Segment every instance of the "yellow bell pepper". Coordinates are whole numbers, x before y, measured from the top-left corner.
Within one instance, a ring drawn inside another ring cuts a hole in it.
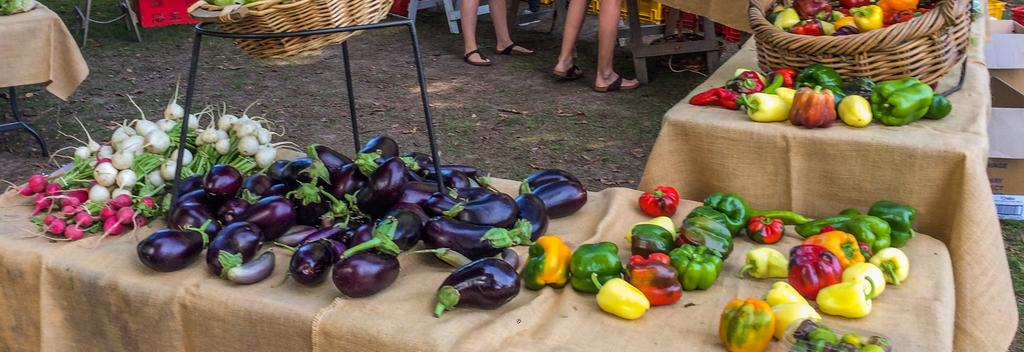
[[[793,322],[797,322],[809,319],[817,322],[823,319],[813,307],[806,303],[784,303],[772,306],[772,311],[775,317],[775,327],[774,338],[781,340],[787,329]]]
[[[872,122],[873,116],[870,103],[864,97],[857,95],[848,95],[842,99],[837,108],[837,112],[841,120],[848,125],[855,127],[864,127],[868,125]]]
[[[662,228],[672,236],[673,240],[677,238],[678,234],[675,228],[674,222],[671,218],[664,216],[659,216],[646,221],[640,222],[633,225],[630,229],[625,238],[627,242],[631,244],[633,231],[642,227],[653,226],[655,231],[661,231]]]
[[[874,254],[870,259],[870,263],[875,265],[882,270],[886,282],[899,286],[902,282],[906,280],[909,275],[910,265],[908,258],[901,250],[893,247],[888,247]]]
[[[864,281],[850,281],[848,282],[841,282],[824,288],[819,291],[816,301],[821,311],[827,314],[840,316],[848,318],[859,318],[864,317],[870,314],[872,307],[872,302],[869,296],[875,289],[865,286]],[[867,281],[869,286],[871,281]]]
[[[775,330],[775,318],[771,308],[766,302],[755,298],[749,298],[745,300],[739,299],[733,299],[724,308],[720,318],[719,331],[720,338],[727,350],[731,352],[764,351],[770,342]]]
[[[782,98],[786,102],[787,106],[791,106],[796,92],[793,88],[781,87],[775,90],[774,94]]]
[[[845,268],[853,264],[865,262],[865,258],[860,251],[856,237],[852,234],[840,231],[831,231],[809,237],[803,241],[803,245],[817,245],[825,248],[836,256],[842,268]]]
[[[835,28],[837,29],[846,26],[851,26],[857,28],[856,23],[853,17],[851,16],[845,16],[838,19],[833,22]]]
[[[861,33],[877,29],[882,28],[884,24],[883,17],[883,8],[876,5],[868,5],[854,8],[850,10],[856,24]]]
[[[761,93],[755,93],[748,96],[743,100],[748,116],[752,120],[758,122],[774,122],[787,121],[789,113],[789,106],[783,99],[776,95]]]
[[[598,304],[601,309],[606,312],[624,319],[632,320],[642,317],[650,307],[650,303],[642,291],[633,286],[626,281],[620,278],[614,278],[601,284],[595,272],[591,277],[594,283],[599,289],[596,298]]]
[[[787,30],[801,21],[799,15],[795,9],[791,7],[789,7],[780,12],[777,16],[773,24],[780,29]]]
[[[765,300],[772,306],[789,303],[808,304],[807,300],[788,283],[784,281],[780,281],[773,283],[772,287],[765,296]]]
[[[861,283],[866,287],[873,287],[874,291],[870,293],[869,298],[874,299],[880,295],[885,289],[886,284],[884,276],[880,268],[870,263],[858,263],[844,269],[842,276],[842,282],[856,281]]]
[[[529,289],[538,290],[548,285],[557,288],[565,287],[569,280],[569,269],[572,256],[572,250],[557,236],[544,235],[538,238],[529,248],[529,258],[522,274],[524,285]]]
[[[760,246],[747,251],[745,264],[738,272],[740,278],[751,277],[760,279],[769,278],[788,278],[788,259],[780,252],[770,247]]]

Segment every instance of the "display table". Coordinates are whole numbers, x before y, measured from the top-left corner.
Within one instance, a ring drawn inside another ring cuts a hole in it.
[[[709,291],[684,293],[682,300],[674,305],[654,308],[640,320],[626,321],[599,311],[593,295],[576,293],[572,288],[523,291],[508,304],[495,311],[459,308],[435,319],[432,315],[435,290],[452,269],[428,255],[405,253],[399,258],[403,269],[395,284],[377,295],[360,299],[343,298],[330,281],[313,288],[283,280],[290,255],[280,250],[275,272],[268,280],[249,286],[237,286],[210,274],[202,260],[179,272],[157,273],[139,263],[131,234],[96,242],[94,238],[72,243],[52,243],[40,238],[23,238],[35,228],[27,221],[29,206],[14,206],[18,198],[11,192],[0,199],[0,245],[0,349],[7,351],[64,351],[89,346],[109,351],[191,351],[215,349],[219,351],[290,350],[339,351],[535,351],[546,350],[571,351],[620,350],[653,351],[721,351],[717,330],[719,315],[726,302],[735,297],[759,297],[768,291],[771,281],[740,280],[735,276],[752,242],[740,238],[719,279]],[[875,303],[871,316],[858,320],[826,317],[828,323],[876,331],[889,336],[900,351],[950,351],[952,344],[954,296],[950,258],[942,242],[921,234],[905,248],[912,262],[910,279],[899,287],[889,287]],[[637,190],[614,188],[590,194],[588,203],[578,214],[551,222],[549,234],[560,234],[571,247],[590,242],[611,241],[620,245],[620,257],[629,257],[624,235],[632,223],[647,219],[636,207]],[[799,241],[792,236],[773,246],[785,252]],[[676,216],[677,222],[698,203],[684,202]],[[516,183],[498,180],[498,188],[514,192]],[[144,237],[153,229],[142,229],[136,235]],[[524,260],[528,247],[517,247]]]
[[[815,217],[834,214],[847,207],[865,208],[878,199],[888,199],[912,205],[918,209],[917,230],[934,235],[950,248],[957,291],[956,348],[961,351],[988,351],[1005,350],[1014,336],[1017,314],[1005,252],[986,171],[988,151],[987,124],[990,108],[989,77],[983,61],[984,24],[984,20],[973,25],[964,89],[950,97],[954,106],[952,115],[941,121],[926,120],[900,127],[887,127],[876,123],[859,130],[837,121],[831,128],[810,130],[784,123],[754,123],[742,112],[688,105],[689,96],[667,112],[641,182],[641,189],[651,189],[658,185],[676,186],[685,199],[700,199],[714,191],[736,192],[758,209],[791,209]],[[752,40],[690,95],[724,84],[737,68],[757,68],[755,52]],[[939,92],[951,86],[959,77],[958,69],[940,82]]]
[[[676,9],[708,18],[717,23],[746,32],[750,32],[750,28],[747,11],[749,4],[749,0],[715,0],[711,1],[697,0],[656,0],[663,4]]]

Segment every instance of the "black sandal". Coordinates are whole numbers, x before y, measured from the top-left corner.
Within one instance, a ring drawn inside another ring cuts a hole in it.
[[[492,62],[478,50],[473,50],[469,52],[464,55],[464,61],[469,64],[475,66],[491,66]],[[478,62],[472,61],[471,62],[470,58],[473,54],[479,55],[480,59],[485,61]]]
[[[529,49],[514,42],[513,42],[505,48],[497,52],[497,54],[502,55],[522,56],[526,56],[533,55],[535,52]],[[519,51],[513,50],[518,47],[524,50],[528,50],[530,52]]]
[[[601,93],[612,92],[622,90],[630,90],[638,88],[639,84],[632,86],[622,86],[623,77],[618,75],[618,78],[610,84],[608,86],[604,87],[593,86],[593,90]]]
[[[565,81],[572,81],[577,80],[583,77],[583,70],[574,64],[568,70],[564,72],[553,70],[552,73],[558,80]]]

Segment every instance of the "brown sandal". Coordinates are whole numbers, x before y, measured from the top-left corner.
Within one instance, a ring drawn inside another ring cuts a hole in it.
[[[638,88],[639,84],[632,86],[622,86],[623,77],[619,76],[617,79],[607,86],[603,87],[593,86],[593,90],[601,93],[612,92],[622,90],[630,90]]]
[[[529,56],[535,54],[535,52],[529,49],[514,42],[513,42],[505,48],[500,51],[496,50],[497,54],[501,55],[524,56]],[[520,51],[515,50],[516,47],[520,48],[524,50],[528,50],[530,52]]]
[[[574,64],[568,70],[564,72],[555,70],[552,71],[553,76],[557,79],[563,81],[573,81],[579,79],[583,77],[583,70]]]
[[[464,61],[469,64],[475,66],[491,66],[492,62],[478,50],[473,50],[469,52],[464,55]],[[485,61],[478,62],[472,61],[471,62],[470,58],[473,54],[479,55],[480,59]]]

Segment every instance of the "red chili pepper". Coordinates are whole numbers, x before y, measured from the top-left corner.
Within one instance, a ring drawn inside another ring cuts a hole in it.
[[[753,241],[760,244],[772,244],[778,242],[784,234],[784,222],[780,219],[763,216],[753,216],[748,222],[745,229],[748,237]]]
[[[637,255],[632,256],[627,266],[630,284],[644,293],[651,305],[666,305],[674,303],[680,299],[682,294],[682,286],[678,278],[678,271],[671,265],[669,256],[663,253],[652,253],[647,258]]]
[[[825,248],[817,245],[799,245],[791,249],[790,256],[788,281],[801,295],[809,300],[815,300],[820,289],[841,281],[842,268],[837,257]]]
[[[819,36],[824,35],[824,31],[821,24],[818,20],[806,20],[798,23],[790,28],[790,32],[796,34],[804,35]]]
[[[638,202],[640,209],[646,214],[651,217],[664,216],[671,216],[675,214],[679,201],[679,197],[678,193],[673,187],[667,186],[660,186],[655,188],[655,192],[645,192],[639,197]]]
[[[741,73],[731,80],[726,83],[725,87],[739,94],[751,94],[763,91],[765,87],[765,83],[757,72],[750,70],[748,70]]]
[[[722,87],[712,88],[706,91],[693,96],[690,100],[689,103],[693,105],[704,106],[719,106],[734,110],[739,110],[739,105],[737,101],[739,94]]]
[[[783,79],[782,87],[793,88],[794,86],[795,79],[799,74],[798,70],[788,68],[784,68],[782,69],[777,69],[772,72],[772,80],[776,76],[781,76]]]

